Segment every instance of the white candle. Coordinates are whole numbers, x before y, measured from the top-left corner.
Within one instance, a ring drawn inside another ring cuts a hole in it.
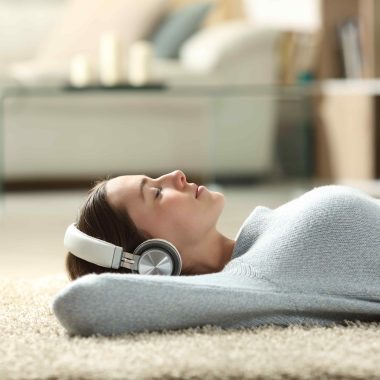
[[[71,60],[70,63],[70,69],[69,80],[71,85],[75,87],[85,87],[91,84],[93,80],[93,72],[88,55],[83,53],[75,55]]]
[[[152,74],[152,67],[153,51],[152,46],[149,42],[145,41],[137,41],[130,46],[129,53],[128,76],[128,81],[133,85],[139,86],[147,83],[151,80]]]
[[[122,69],[123,65],[122,58],[122,47],[121,40],[118,34],[113,32],[106,32],[102,34],[100,39],[99,56],[99,78],[101,83],[105,86],[114,86],[121,83],[123,80]]]

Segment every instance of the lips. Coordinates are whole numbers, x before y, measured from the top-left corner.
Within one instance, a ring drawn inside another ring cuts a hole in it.
[[[198,192],[199,186],[196,185],[195,198],[199,197],[198,196]]]

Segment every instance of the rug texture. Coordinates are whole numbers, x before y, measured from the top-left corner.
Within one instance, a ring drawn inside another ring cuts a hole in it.
[[[225,330],[211,326],[172,331],[135,333],[116,337],[91,336],[86,338],[69,336],[59,324],[49,307],[52,297],[69,282],[64,274],[30,280],[0,279],[1,302],[0,319],[0,379],[205,379],[380,379],[380,324],[372,323],[348,322],[344,325],[324,327],[296,326],[284,327],[268,325],[253,329]]]

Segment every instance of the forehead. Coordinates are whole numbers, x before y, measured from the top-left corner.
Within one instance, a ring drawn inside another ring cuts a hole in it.
[[[121,176],[113,178],[108,181],[106,186],[107,198],[112,204],[117,205],[125,201],[127,196],[131,197],[138,196],[139,186],[140,181],[145,176],[139,175],[124,175],[126,176]]]

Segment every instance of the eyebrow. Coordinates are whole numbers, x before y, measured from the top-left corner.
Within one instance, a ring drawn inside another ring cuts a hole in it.
[[[145,203],[145,198],[143,190],[144,185],[147,183],[147,177],[145,177],[141,180],[140,185],[140,196]]]

